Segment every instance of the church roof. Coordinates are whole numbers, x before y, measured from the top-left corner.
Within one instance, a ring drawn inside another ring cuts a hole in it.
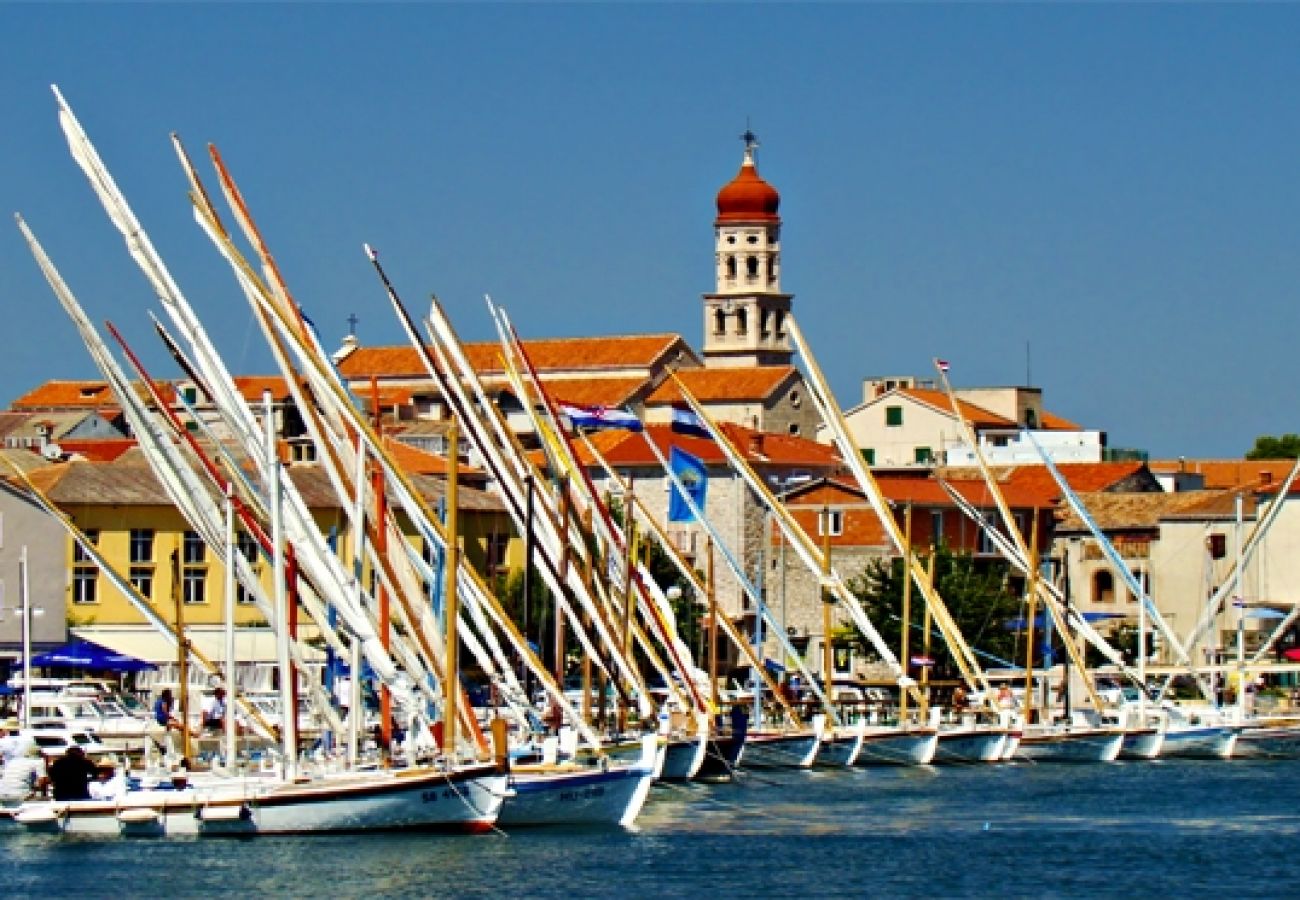
[[[795,366],[785,365],[729,368],[721,369],[694,369],[677,371],[676,375],[695,398],[704,404],[732,401],[763,401],[768,399],[796,373]],[[673,379],[667,379],[645,400],[648,406],[666,405],[684,400],[681,391]]]
[[[747,146],[741,167],[734,179],[722,187],[716,198],[717,214],[716,225],[731,222],[780,223],[778,212],[780,200],[779,194],[773,186],[760,177],[754,162],[752,146]]]

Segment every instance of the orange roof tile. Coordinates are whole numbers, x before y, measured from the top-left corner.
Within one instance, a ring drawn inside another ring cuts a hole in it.
[[[1231,459],[1227,460],[1163,460],[1149,462],[1149,468],[1155,473],[1164,475],[1183,473],[1199,474],[1203,476],[1205,489],[1249,487],[1264,487],[1270,484],[1281,485],[1294,465],[1295,460],[1261,460]]]
[[[11,408],[16,410],[25,409],[40,409],[65,407],[92,408],[107,404],[115,404],[116,400],[105,381],[67,381],[55,380],[44,383],[13,401]]]
[[[94,462],[110,462],[117,459],[137,445],[133,438],[117,438],[115,439],[93,439],[63,440],[59,442],[59,446],[65,453],[75,455]]]
[[[645,377],[603,377],[599,378],[542,378],[542,384],[552,401],[561,401],[586,406],[603,406],[609,408],[616,408],[629,404],[648,383]]]
[[[656,459],[646,444],[648,437],[666,457],[674,445],[710,464],[724,464],[724,454],[714,441],[676,433],[667,424],[648,424],[642,433],[622,431],[608,431],[593,435],[593,442],[612,465],[653,465]],[[832,471],[842,466],[833,447],[795,436],[761,432],[731,423],[720,423],[721,427],[729,440],[751,464],[793,466]],[[585,464],[591,465],[595,461],[580,443],[577,447],[579,458]]]
[[[269,391],[275,400],[282,400],[289,396],[289,391],[286,380],[280,376],[233,376],[232,380],[243,398],[249,403],[261,401],[265,391]]]
[[[730,401],[766,400],[797,371],[789,365],[712,369],[686,369],[675,373],[689,392],[703,403]],[[681,401],[683,397],[678,385],[671,379],[667,379],[646,399],[647,405],[664,405]]]
[[[578,369],[647,369],[670,358],[674,352],[680,350],[692,355],[689,347],[679,334],[655,334],[527,340],[523,344],[533,365],[538,371]],[[359,347],[340,361],[339,368],[345,378],[355,379],[369,376],[423,378],[427,373],[415,349],[409,346]],[[470,364],[480,373],[503,373],[500,344],[496,342],[465,343],[464,348]]]
[[[1079,431],[1083,430],[1083,426],[1065,418],[1047,411],[1043,411],[1039,425],[1045,430],[1066,431]]]
[[[963,417],[973,428],[995,428],[1016,427],[1017,423],[974,404],[958,399],[957,403]],[[952,404],[946,393],[938,390],[923,388],[900,388],[897,392],[932,407],[941,412],[950,415],[952,414]]]

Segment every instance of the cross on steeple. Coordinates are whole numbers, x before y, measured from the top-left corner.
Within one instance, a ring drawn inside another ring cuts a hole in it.
[[[746,150],[751,150],[756,149],[759,145],[758,139],[750,127],[748,118],[747,117],[746,130],[740,137],[745,142]]]
[[[355,313],[350,313],[346,320],[349,325],[349,337],[355,337],[356,326],[359,320]]]

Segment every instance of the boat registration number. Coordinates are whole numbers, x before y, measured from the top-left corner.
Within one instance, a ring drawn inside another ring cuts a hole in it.
[[[571,802],[598,798],[603,796],[605,792],[605,788],[601,786],[590,787],[561,792],[559,796],[559,802]]]
[[[449,789],[423,791],[421,795],[422,802],[428,803],[437,801],[440,799],[450,799],[455,796],[455,792]]]

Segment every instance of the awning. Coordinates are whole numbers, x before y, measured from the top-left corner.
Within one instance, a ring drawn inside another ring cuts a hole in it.
[[[34,668],[77,668],[100,672],[136,672],[158,668],[151,663],[127,654],[120,653],[91,641],[80,639],[63,646],[32,657],[29,665]]]

